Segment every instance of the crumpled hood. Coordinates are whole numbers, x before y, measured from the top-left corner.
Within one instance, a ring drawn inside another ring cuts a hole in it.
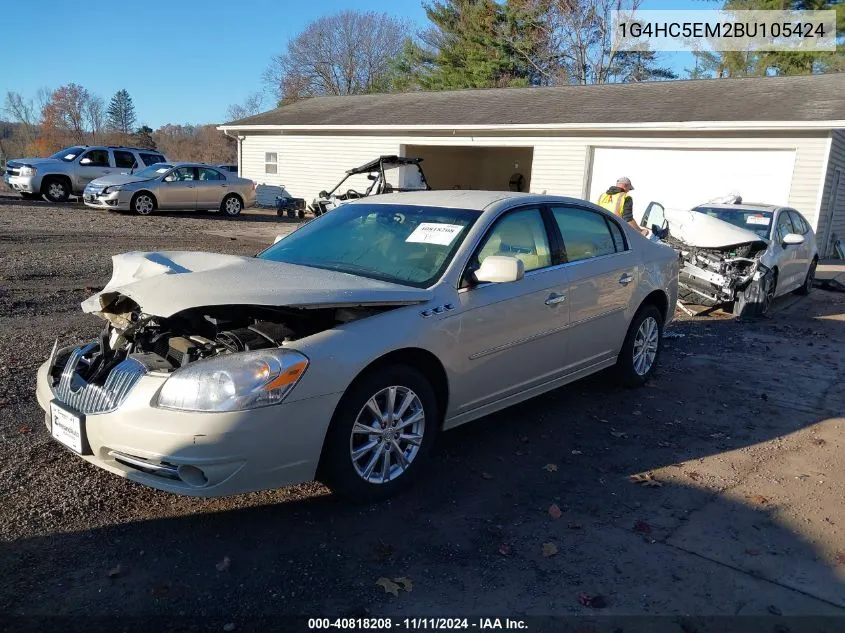
[[[113,276],[102,291],[88,298],[81,304],[83,311],[90,313],[107,313],[111,304],[122,295],[136,302],[144,313],[166,318],[190,308],[224,305],[284,306],[309,308],[369,305],[406,305],[428,301],[434,294],[430,291],[366,278],[344,273],[247,257],[200,252],[134,252],[113,256]]]
[[[701,248],[721,248],[743,244],[754,243],[768,244],[769,242],[750,230],[741,228],[719,219],[697,211],[665,209],[664,214],[669,226],[670,235],[676,239],[690,246]]]
[[[103,186],[109,186],[125,184],[147,180],[151,178],[139,177],[135,174],[121,173],[117,174],[112,174],[94,179],[91,183],[92,184]]]

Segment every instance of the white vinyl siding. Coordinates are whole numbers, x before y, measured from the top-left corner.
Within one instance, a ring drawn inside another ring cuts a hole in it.
[[[837,238],[845,244],[845,129],[832,131],[830,139],[830,152],[821,197],[821,217],[816,230],[818,247],[821,257],[831,256],[832,252],[832,246]]]
[[[464,132],[436,135],[429,133],[332,134],[314,133],[288,134],[241,131],[247,136],[243,142],[242,175],[261,185],[284,186],[291,195],[311,201],[321,189],[330,189],[342,178],[345,171],[384,154],[402,154],[405,145],[428,145],[485,147],[508,146],[533,147],[533,161],[530,185],[531,192],[582,197],[588,196],[591,147],[633,147],[687,149],[782,149],[795,151],[795,162],[789,192],[788,204],[802,212],[812,226],[816,228],[819,209],[821,176],[825,168],[829,140],[827,131],[787,134],[775,132],[643,132],[596,134],[588,135],[554,131],[530,136],[511,133],[503,126],[502,131],[482,134]],[[265,152],[278,152],[278,174],[270,175],[264,173]]]

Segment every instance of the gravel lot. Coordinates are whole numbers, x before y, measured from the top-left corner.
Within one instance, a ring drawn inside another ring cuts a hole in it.
[[[209,214],[138,217],[91,210],[78,205],[53,206],[0,195],[0,573],[0,613],[15,615],[203,615],[219,630],[261,615],[521,616],[546,614],[711,615],[845,614],[845,471],[843,467],[845,388],[845,295],[816,290],[808,299],[784,298],[770,319],[743,325],[721,315],[679,320],[671,329],[659,376],[641,391],[619,390],[601,374],[443,435],[426,482],[395,500],[367,508],[343,504],[317,483],[212,501],[169,496],[107,474],[70,455],[50,440],[33,394],[35,369],[48,355],[54,339],[86,339],[99,330],[99,320],[81,313],[78,303],[110,277],[110,255],[130,250],[190,249],[251,255],[294,226],[265,211],[251,210],[237,221]],[[395,597],[376,582],[383,578],[413,581]]]

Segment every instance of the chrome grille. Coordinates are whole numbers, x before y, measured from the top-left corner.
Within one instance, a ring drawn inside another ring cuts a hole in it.
[[[56,399],[71,408],[86,414],[106,413],[114,410],[122,404],[137,382],[147,371],[144,365],[136,359],[127,358],[114,367],[102,386],[87,383],[76,370],[80,362],[85,362],[83,356],[96,348],[96,344],[90,344],[84,347],[75,349],[69,357],[58,382],[53,389]]]

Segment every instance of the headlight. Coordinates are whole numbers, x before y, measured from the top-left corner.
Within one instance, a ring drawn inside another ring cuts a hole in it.
[[[190,411],[214,412],[243,410],[273,405],[282,402],[295,386],[307,368],[309,362],[306,356],[296,351],[280,349],[236,353],[195,362],[175,371],[166,381],[159,394],[156,406],[163,408]]]
[[[114,185],[112,186],[108,186],[103,189],[101,193],[104,195],[110,193],[121,191],[124,187],[120,185]]]
[[[19,175],[22,176],[35,176],[37,172],[36,168],[31,166],[25,165],[20,168]]]

